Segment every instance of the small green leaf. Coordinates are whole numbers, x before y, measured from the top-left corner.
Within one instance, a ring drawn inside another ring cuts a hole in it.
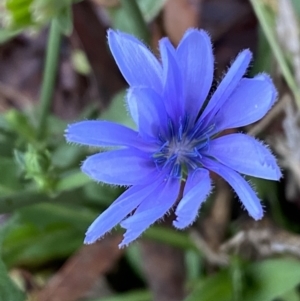
[[[112,20],[113,27],[122,31],[132,34],[143,41],[144,43],[149,44],[149,32],[145,22],[145,19],[138,4],[135,0],[127,1],[129,0],[120,0],[120,4],[118,6],[108,9],[109,14]],[[159,3],[159,0],[154,1]]]
[[[151,22],[160,12],[167,1],[168,0],[154,0],[156,1],[150,0],[138,0],[137,3],[138,4],[146,22]]]
[[[18,30],[6,28],[1,28],[0,31],[0,44],[3,44],[7,42],[16,36],[22,31],[20,30]]]
[[[62,33],[68,36],[72,33],[73,27],[73,18],[72,14],[71,3],[70,4],[66,4],[59,12],[56,17],[60,28]]]
[[[231,278],[228,270],[223,270],[217,274],[200,281],[196,288],[184,301],[210,301],[214,300],[221,301],[232,301],[232,294],[233,296]],[[255,300],[266,300],[262,299],[252,299]]]
[[[292,2],[294,6],[296,12],[298,16],[298,20],[300,21],[300,1],[298,0],[292,0]]]
[[[79,49],[75,49],[72,53],[71,60],[72,60],[72,64],[74,68],[77,72],[81,74],[86,75],[90,74],[91,70],[91,67],[87,58],[84,52],[85,51],[83,51]]]
[[[33,143],[34,144],[36,142],[35,137],[35,129],[32,125],[30,120],[29,120],[28,116],[18,110],[12,109],[5,113],[5,120],[7,123],[10,129],[11,130],[15,132],[27,142],[29,143]]]
[[[7,194],[7,193],[16,192],[16,191],[21,189],[23,187],[22,186],[19,180],[18,169],[18,167],[14,160],[10,158],[0,157],[0,169],[1,173],[0,182],[0,195]]]
[[[142,266],[143,259],[141,255],[140,248],[141,247],[137,244],[131,244],[125,250],[125,254],[128,261],[132,268],[139,277],[144,280],[145,278],[145,277]]]
[[[100,119],[105,120],[117,122],[134,129],[136,126],[133,121],[127,109],[126,110],[126,105],[124,100],[126,91],[123,91],[117,94],[116,94],[111,103],[108,109],[103,112],[100,117]]]
[[[126,32],[133,34],[139,37],[139,32],[135,23],[132,18],[128,13],[120,4],[119,6],[112,8],[108,9],[111,19],[112,17],[114,27]],[[147,22],[151,22],[160,12],[167,1],[168,0],[138,0],[137,3],[140,9],[144,19]]]
[[[300,262],[296,260],[290,259],[270,259],[262,262],[255,263],[248,268],[248,274],[254,282],[251,288],[248,284],[248,290],[246,294],[243,299],[245,301],[252,301],[256,300],[271,301],[296,287],[300,282]]]
[[[10,16],[10,27],[14,29],[17,29],[31,25],[34,23],[31,12],[31,6],[34,1],[35,0],[10,0],[6,1],[5,6],[7,10],[7,12]]]
[[[25,296],[24,295],[16,286],[12,281],[8,275],[7,270],[1,258],[0,260],[0,301],[21,301],[25,300]],[[1,247],[2,245],[3,240],[7,233],[7,232],[15,222],[14,218],[7,223],[8,224],[2,225],[0,227],[0,243]]]
[[[41,203],[36,205],[19,209],[19,224],[12,229],[4,241],[3,250],[3,257],[9,266],[18,265],[29,265],[36,266],[51,260],[60,259],[65,258],[75,251],[83,242],[84,234],[87,228],[97,215],[97,213],[81,205],[72,204],[72,206],[64,204]]]
[[[116,199],[117,199],[124,190],[123,188],[110,186],[106,184],[99,183],[93,182],[95,181],[90,180],[90,182],[86,184],[83,188],[83,189],[85,196],[95,204],[100,204],[104,206],[108,206]]]
[[[198,279],[200,275],[201,259],[201,255],[200,253],[194,250],[187,250],[185,253],[185,260],[186,266],[187,272],[186,270],[187,278],[188,282],[193,282]]]
[[[76,169],[76,171],[71,172],[58,181],[55,187],[56,192],[57,191],[60,191],[73,190],[73,189],[81,187],[91,182],[91,179],[86,175],[79,170]]]

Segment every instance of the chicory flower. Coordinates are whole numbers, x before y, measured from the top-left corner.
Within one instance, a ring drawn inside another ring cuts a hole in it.
[[[160,219],[174,207],[176,218],[172,224],[179,229],[183,229],[195,222],[199,209],[211,191],[212,185],[209,171],[212,171],[225,179],[233,188],[248,212],[256,220],[262,219],[263,213],[262,205],[256,194],[246,180],[238,173],[277,181],[282,175],[270,150],[257,140],[245,134],[237,133],[219,136],[223,130],[245,126],[261,119],[269,110],[276,100],[277,92],[269,76],[265,74],[260,74],[253,78],[243,78],[252,57],[250,50],[240,52],[215,91],[211,93],[214,69],[214,60],[210,38],[204,30],[191,29],[186,32],[177,48],[173,47],[168,38],[164,38],[159,42],[160,60],[155,57],[144,44],[131,35],[112,30],[108,30],[108,41],[110,49],[120,70],[130,87],[127,94],[128,109],[137,127],[136,131],[116,123],[105,121],[83,121],[70,125],[66,131],[66,141],[97,147],[118,147],[87,157],[82,166],[82,171],[95,180],[109,184],[131,186],[117,200],[92,223],[86,234],[85,243],[93,243],[119,224],[127,230],[120,247],[127,245],[141,235],[151,224]],[[177,204],[180,187],[184,181],[183,195]]]

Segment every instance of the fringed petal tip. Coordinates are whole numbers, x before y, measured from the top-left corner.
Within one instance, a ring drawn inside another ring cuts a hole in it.
[[[180,230],[183,230],[187,228],[191,225],[192,225],[194,221],[193,221],[188,224],[186,222],[186,218],[185,220],[184,216],[177,216],[175,220],[172,223],[174,227]]]
[[[208,37],[210,38],[210,36],[209,32],[203,29],[194,28],[191,28],[187,29],[183,36],[182,40],[188,36],[195,33],[196,34],[203,34]]]
[[[211,141],[209,151],[206,153],[223,164],[240,173],[260,178],[271,180],[279,180],[282,175],[275,158],[269,149],[263,144],[252,137],[244,134],[236,133],[223,136],[215,139]]]
[[[70,143],[74,142],[72,138],[72,127],[77,124],[75,123],[71,124],[68,124],[65,130],[64,131],[64,136],[67,142]]]
[[[176,53],[179,66],[183,76],[182,77],[184,83],[185,103],[185,109],[189,114],[192,122],[197,119],[198,112],[201,110],[211,88],[214,70],[214,59],[211,41],[209,35],[203,30],[192,29],[187,31],[177,48]],[[201,81],[199,82],[200,77]]]
[[[137,238],[139,237],[135,237],[129,238],[131,237],[126,237],[126,234],[125,236],[124,234],[123,239],[119,245],[118,244],[119,249],[122,249],[129,246],[136,238]]]
[[[241,199],[243,208],[248,212],[249,216],[253,218],[256,221],[258,221],[262,219],[264,215],[264,209],[262,204],[260,202],[260,206],[252,206],[250,211],[248,206],[248,208],[247,209]]]
[[[255,76],[254,79],[256,79],[264,81],[268,83],[270,85],[268,85],[271,92],[269,98],[270,96],[269,104],[270,102],[270,109],[277,100],[278,96],[278,92],[275,86],[271,77],[266,73],[262,72]]]
[[[84,244],[89,245],[94,243],[99,239],[101,238],[96,235],[92,233],[88,233],[87,231],[84,241]]]

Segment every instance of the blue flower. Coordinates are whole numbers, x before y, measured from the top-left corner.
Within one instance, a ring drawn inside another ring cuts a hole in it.
[[[141,235],[151,224],[160,219],[174,207],[176,218],[172,223],[176,228],[183,229],[192,224],[197,217],[199,209],[211,191],[212,187],[209,171],[216,173],[225,179],[234,189],[249,214],[256,220],[261,219],[263,215],[262,204],[248,182],[238,173],[277,181],[282,175],[273,155],[262,143],[247,135],[239,133],[218,136],[223,130],[245,126],[262,118],[274,104],[277,94],[276,90],[270,78],[265,73],[252,78],[243,78],[252,57],[250,50],[244,50],[239,54],[214,92],[210,93],[213,80],[214,60],[210,38],[204,30],[189,29],[185,34],[177,48],[173,47],[168,38],[163,38],[159,43],[161,59],[157,59],[144,44],[131,35],[111,30],[108,31],[108,41],[110,49],[122,74],[130,86],[127,95],[127,102],[130,113],[137,126],[137,131],[116,123],[105,121],[83,121],[70,125],[66,131],[66,141],[97,147],[118,147],[89,157],[82,164],[82,171],[97,181],[115,185],[131,186],[117,200],[92,223],[86,234],[85,243],[93,243],[119,224],[127,230],[120,247],[127,245]],[[180,188],[184,184],[183,197],[178,199]]]

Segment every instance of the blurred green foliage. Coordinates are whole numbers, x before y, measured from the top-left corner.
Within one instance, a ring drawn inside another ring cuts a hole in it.
[[[31,28],[32,29],[38,29],[49,22],[52,18],[56,18],[59,22],[62,32],[66,34],[70,34],[72,30],[72,21],[71,4],[76,1],[70,0],[6,0],[5,5],[7,15],[6,16],[6,25],[9,30],[19,30]]]

